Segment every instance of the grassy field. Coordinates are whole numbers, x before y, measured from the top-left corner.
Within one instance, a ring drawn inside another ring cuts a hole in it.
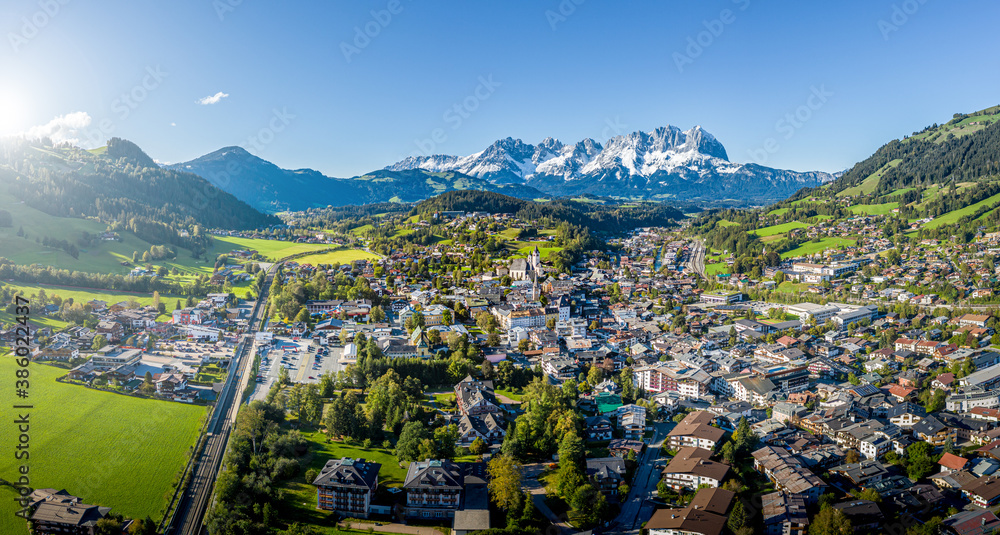
[[[861,184],[846,189],[836,194],[839,197],[868,194],[873,192],[877,186],[880,179],[887,170],[895,167],[902,163],[902,159],[893,159],[877,171],[866,178]]]
[[[972,205],[946,213],[936,218],[926,225],[927,228],[936,228],[946,224],[956,223],[961,217],[972,214],[982,207],[987,206],[992,206],[1000,202],[1000,193]]]
[[[780,216],[783,215],[789,211],[789,208],[779,208],[768,212],[768,215]]]
[[[115,512],[134,517],[157,517],[166,500],[165,496],[176,474],[184,466],[186,453],[195,442],[200,428],[199,421],[207,410],[203,407],[171,402],[140,399],[86,389],[80,386],[57,383],[54,379],[66,372],[62,369],[36,364],[31,366],[30,400],[35,406],[30,412],[30,472],[32,487],[64,489],[83,498],[86,503],[110,506]],[[7,486],[0,489],[0,534],[27,534],[24,523],[12,515],[16,511],[12,493]],[[8,387],[0,390],[3,420],[10,422],[16,418],[12,405],[18,402]],[[10,455],[4,455],[0,463],[0,478],[13,481],[19,462]],[[6,429],[0,436],[0,446],[6,451],[13,451],[16,435]],[[0,359],[0,376],[12,377],[16,365],[9,356]]]
[[[806,224],[798,221],[795,221],[786,223],[757,229],[752,232],[757,235],[763,237],[781,234],[788,232],[794,229],[805,228],[810,226]]]
[[[856,240],[847,238],[833,237],[826,237],[817,242],[810,241],[802,244],[798,247],[794,249],[781,254],[781,258],[790,258],[800,256],[806,256],[818,253],[824,250],[841,246],[850,246],[855,244]]]
[[[718,221],[717,224],[720,227],[738,226],[740,224],[739,223],[723,219]]]
[[[359,249],[345,249],[347,248],[323,253],[311,254],[295,260],[300,263],[309,263],[313,265],[341,263],[341,264],[363,259],[370,260],[378,260],[378,256]]]
[[[533,250],[537,244],[531,244],[517,248],[516,252],[511,256],[515,257],[527,257]],[[552,254],[556,252],[561,251],[564,247],[552,247],[538,246],[539,251],[542,259],[546,259]],[[516,242],[520,244],[525,242]]]
[[[726,272],[728,267],[727,263],[715,263],[711,264],[705,264],[705,272],[706,276],[715,275]]]
[[[306,244],[284,241],[223,236],[215,238],[218,246],[212,251],[216,254],[238,249],[253,249],[269,260],[277,260],[295,254],[313,251],[322,251],[330,248],[330,245],[322,244]]]
[[[899,207],[897,202],[892,202],[888,203],[871,205],[856,205],[848,207],[849,211],[855,214],[876,215],[885,215],[891,213],[895,209]]]

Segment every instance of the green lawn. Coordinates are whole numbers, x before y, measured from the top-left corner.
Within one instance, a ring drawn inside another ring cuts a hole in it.
[[[927,228],[936,228],[946,224],[956,223],[961,217],[975,213],[980,208],[986,206],[992,206],[1000,201],[1000,193],[972,205],[967,206],[963,208],[949,212],[936,218],[926,225]]]
[[[562,250],[564,247],[547,246],[543,243],[515,242],[516,252],[511,256],[516,257],[527,257],[537,245],[542,259],[548,258],[551,254]]]
[[[878,215],[885,215],[891,213],[895,209],[899,207],[898,202],[892,202],[888,203],[871,205],[856,205],[848,207],[849,211],[855,214]]]
[[[522,401],[523,394],[516,393],[512,390],[506,389],[496,389],[495,394],[501,395],[512,400],[517,401]]]
[[[362,259],[369,260],[378,260],[378,256],[359,249],[352,249],[342,248],[338,250],[308,255],[295,260],[300,263],[309,263],[313,265],[341,263],[342,264]]]
[[[781,258],[788,258],[800,256],[805,256],[814,254],[830,248],[835,248],[842,245],[847,246],[855,245],[856,240],[848,238],[832,237],[826,237],[817,242],[810,241],[802,244],[798,247],[794,249],[781,254]]]
[[[903,161],[900,159],[894,159],[886,164],[876,172],[868,176],[861,184],[846,189],[836,194],[839,197],[868,194],[874,191],[884,173],[889,169],[897,166]]]
[[[40,284],[0,282],[0,285],[21,290],[30,298],[37,295],[42,288],[49,298],[58,296],[65,300],[73,297],[74,302],[82,304],[94,299],[105,301],[109,305],[135,298],[143,306],[152,304],[152,294],[146,294],[123,292],[108,290],[90,290],[61,286]],[[61,320],[33,314],[32,322],[38,325],[61,329],[69,325]],[[163,295],[160,300],[165,303],[169,312],[175,308],[178,299],[183,303],[186,297]],[[0,322],[10,322],[14,319],[5,312],[0,311]]]
[[[775,225],[754,230],[753,233],[759,236],[763,237],[786,233],[794,229],[804,228],[808,228],[810,225],[797,221],[796,221]]]
[[[706,276],[715,275],[721,273],[725,273],[728,268],[728,264],[723,262],[721,263],[705,264],[705,272]]]
[[[56,383],[55,378],[64,374],[66,370],[33,363],[30,367],[30,400],[35,406],[30,412],[30,471],[32,487],[64,489],[81,497],[87,503],[112,507],[114,512],[135,517],[151,516],[156,520],[166,501],[165,496],[175,476],[184,466],[187,452],[198,436],[199,421],[206,411],[204,407],[171,402],[141,399],[91,390],[81,386]],[[9,534],[27,533],[24,523],[12,515],[16,511],[13,494],[8,487],[0,487],[0,533]],[[12,453],[17,438],[9,424],[17,417],[12,405],[19,402],[12,394],[12,388],[0,389],[0,416],[9,426],[0,435],[0,448]],[[0,461],[0,478],[14,481],[19,464],[12,455],[4,455]],[[15,365],[9,356],[0,359],[0,375],[13,378]]]
[[[717,222],[717,226],[721,227],[738,226],[739,226],[739,223],[723,219]]]
[[[786,213],[791,209],[787,208],[779,208],[768,212],[768,215],[780,216],[785,214]]]

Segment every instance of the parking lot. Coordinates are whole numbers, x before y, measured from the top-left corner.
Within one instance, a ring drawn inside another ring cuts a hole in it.
[[[335,374],[343,368],[340,359],[343,348],[338,346],[321,346],[308,339],[296,340],[292,338],[276,337],[273,343],[260,345],[262,356],[259,374],[264,380],[259,383],[252,399],[264,399],[272,384],[278,379],[281,367],[287,368],[292,383],[318,383],[320,376],[328,372]]]

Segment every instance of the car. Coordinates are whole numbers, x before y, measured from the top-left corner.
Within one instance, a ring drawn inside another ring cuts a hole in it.
[[[316,378],[314,376],[310,376],[309,375],[308,379],[312,380]]]

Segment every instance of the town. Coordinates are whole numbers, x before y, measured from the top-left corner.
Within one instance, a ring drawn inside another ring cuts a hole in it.
[[[342,263],[311,263],[308,256],[274,263],[266,322],[253,323],[254,296],[264,291],[264,273],[247,252],[243,269],[258,274],[245,300],[232,293],[211,293],[166,312],[155,304],[86,302],[84,323],[55,333],[43,327],[33,332],[32,359],[65,368],[60,381],[136,396],[211,407],[228,380],[241,335],[252,334],[252,369],[207,523],[214,534],[240,517],[251,523],[272,522],[250,510],[229,507],[266,496],[295,496],[272,504],[301,533],[368,528],[393,533],[405,524],[466,532],[522,533],[552,526],[559,532],[738,533],[841,533],[850,528],[899,533],[983,533],[1000,527],[992,508],[1000,503],[1000,348],[995,309],[977,303],[990,295],[990,253],[998,235],[982,233],[965,246],[914,241],[900,253],[867,216],[850,221],[855,235],[871,229],[871,241],[797,257],[769,258],[751,274],[738,272],[738,259],[710,250],[686,227],[641,227],[596,246],[565,225],[548,226],[503,213],[442,211],[380,223],[383,227],[350,234],[379,256]],[[35,490],[31,521],[37,532],[134,523],[65,490]],[[234,480],[266,476],[274,481],[258,492],[235,485]],[[945,296],[925,291],[944,284],[962,293]],[[726,269],[705,275],[705,269],[718,263]]]

